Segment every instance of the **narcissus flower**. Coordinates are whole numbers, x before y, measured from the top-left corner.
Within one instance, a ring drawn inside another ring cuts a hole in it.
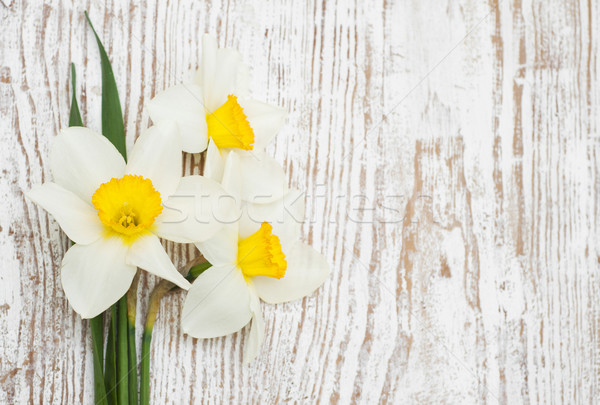
[[[189,283],[176,269],[159,241],[159,237],[177,242],[188,243],[206,240],[220,230],[223,222],[229,222],[237,209],[235,204],[220,200],[226,193],[218,183],[200,176],[181,177],[181,148],[175,124],[164,122],[146,130],[136,142],[127,164],[117,150],[105,137],[86,128],[74,127],[62,131],[54,141],[50,163],[54,181],[35,187],[25,194],[51,214],[74,243],[64,256],[61,267],[61,279],[64,291],[73,308],[84,318],[91,318],[101,313],[127,292],[138,266],[185,289],[189,289]]]
[[[300,225],[303,220],[304,206],[300,191],[290,190],[284,197],[269,204],[254,205],[243,202],[241,219],[230,226],[226,226],[211,239],[195,244],[203,255],[213,266],[198,276],[187,294],[182,315],[182,325],[184,332],[199,338],[211,338],[227,335],[238,331],[252,320],[249,338],[244,351],[244,363],[252,361],[258,352],[264,336],[264,324],[260,307],[260,300],[273,304],[297,300],[311,293],[321,285],[329,274],[329,266],[322,255],[299,240]],[[236,155],[232,154],[228,157],[224,173],[224,186],[231,193],[235,194],[235,187],[240,184],[239,166]]]
[[[218,49],[214,37],[204,36],[202,62],[192,83],[176,85],[160,93],[147,104],[147,110],[154,123],[172,119],[178,124],[181,135],[183,152],[197,153],[208,149],[204,175],[216,181],[221,181],[223,169],[223,156],[231,150],[240,154],[240,162],[244,167],[243,174],[245,181],[243,196],[248,201],[258,196],[262,203],[271,202],[282,197],[285,191],[285,175],[280,166],[264,152],[264,148],[276,134],[284,123],[286,114],[283,109],[248,98],[248,67],[242,62],[240,53],[232,49]],[[256,179],[265,179],[266,175],[270,181],[257,182]]]

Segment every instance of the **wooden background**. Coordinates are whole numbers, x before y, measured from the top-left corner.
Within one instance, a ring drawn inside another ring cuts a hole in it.
[[[253,94],[259,99],[284,106],[290,112],[287,124],[270,149],[288,171],[290,184],[307,190],[306,240],[326,255],[333,271],[320,291],[297,303],[264,307],[267,337],[257,360],[245,368],[241,363],[244,332],[222,339],[199,341],[183,336],[179,324],[183,295],[170,296],[161,306],[153,343],[152,403],[229,403],[560,404],[591,404],[600,402],[600,138],[599,43],[600,3],[594,0],[461,0],[256,2],[232,0],[203,2],[182,0],[137,2],[0,0],[0,133],[1,145],[0,404],[71,404],[92,402],[92,362],[89,326],[71,311],[60,286],[59,265],[68,243],[54,220],[23,197],[21,190],[50,179],[48,152],[54,135],[69,122],[69,62],[78,66],[78,91],[85,122],[92,128],[100,129],[100,75],[98,50],[82,13],[88,9],[111,58],[123,104],[129,146],[149,121],[142,104],[158,91],[186,79],[198,62],[202,32],[216,34],[219,45],[238,47],[251,68]],[[195,249],[168,245],[176,263],[182,264]],[[187,155],[184,164],[186,172],[199,172],[202,157]],[[142,278],[141,310],[155,278]]]

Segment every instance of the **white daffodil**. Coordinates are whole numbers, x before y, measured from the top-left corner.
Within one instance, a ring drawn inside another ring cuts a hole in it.
[[[227,193],[218,183],[200,176],[181,177],[181,148],[175,124],[164,122],[146,130],[136,142],[127,164],[113,145],[102,135],[84,127],[71,127],[61,132],[54,141],[50,163],[54,181],[35,187],[26,193],[29,198],[52,214],[69,238],[76,243],[65,253],[61,268],[61,279],[64,291],[72,307],[84,318],[94,317],[115,303],[129,288],[138,267],[172,282],[185,289],[189,289],[189,283],[176,269],[159,241],[159,237],[177,242],[189,243],[207,240],[222,228],[222,222],[228,222],[238,207],[220,198]]]
[[[282,126],[286,115],[283,109],[248,98],[248,67],[242,62],[240,53],[232,49],[218,49],[215,38],[205,35],[203,39],[203,53],[200,67],[192,83],[176,85],[160,93],[147,104],[147,109],[152,120],[156,123],[166,120],[173,120],[179,125],[183,152],[197,153],[208,149],[204,175],[216,181],[221,181],[224,164],[223,156],[231,150],[239,154],[246,186],[242,191],[242,197],[249,201],[258,195],[262,203],[271,202],[284,196],[286,179],[284,172],[274,159],[265,154],[264,149]],[[268,176],[271,181],[259,183],[255,179],[264,179]]]
[[[304,205],[301,199],[302,193],[292,189],[284,197],[269,204],[254,205],[243,202],[241,219],[230,226],[226,226],[212,238],[195,244],[212,266],[197,278],[188,292],[182,314],[182,324],[184,332],[198,338],[210,338],[224,336],[238,331],[252,320],[249,338],[244,351],[244,363],[252,361],[257,354],[264,336],[264,324],[260,307],[260,300],[273,304],[297,300],[311,293],[321,285],[329,274],[329,267],[324,257],[311,247],[299,241],[300,226],[304,216]],[[223,186],[229,191],[239,186],[241,173],[237,154],[230,154],[226,163]]]

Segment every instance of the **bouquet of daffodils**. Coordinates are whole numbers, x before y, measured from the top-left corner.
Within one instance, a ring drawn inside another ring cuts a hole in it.
[[[73,242],[63,258],[60,270],[63,289],[73,309],[84,318],[90,318],[94,356],[95,400],[96,404],[145,404],[149,402],[150,347],[152,331],[160,300],[167,292],[180,289],[186,293],[181,319],[182,332],[198,338],[213,338],[235,333],[251,322],[249,335],[244,348],[244,363],[251,362],[256,356],[265,334],[260,302],[281,303],[302,298],[317,289],[329,275],[329,266],[321,254],[300,241],[300,227],[303,217],[302,192],[288,188],[283,168],[264,151],[285,121],[285,112],[281,109],[250,98],[248,92],[248,69],[236,50],[217,48],[215,38],[203,37],[201,62],[193,81],[164,90],[145,104],[153,125],[140,134],[131,151],[126,152],[123,119],[113,72],[99,37],[95,31],[102,67],[102,134],[83,126],[75,91],[75,70],[72,66],[73,94],[69,126],[58,134],[52,147],[50,163],[53,179],[26,192],[27,197],[50,213]],[[135,332],[138,268],[162,278],[150,295],[139,366]],[[179,243],[193,243],[200,252],[182,270],[176,268],[162,246],[159,238]],[[203,175],[182,176],[182,153],[206,153]]]

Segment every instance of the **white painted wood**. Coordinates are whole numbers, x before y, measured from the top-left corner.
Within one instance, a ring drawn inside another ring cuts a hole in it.
[[[306,240],[326,255],[332,266],[332,275],[317,293],[297,303],[264,307],[267,337],[257,360],[248,367],[241,366],[244,333],[201,342],[182,335],[178,322],[183,296],[173,295],[163,301],[152,344],[152,403],[412,403],[593,404],[600,398],[600,299],[599,177],[598,2],[582,0],[551,2],[540,0],[342,2],[149,1],[143,6],[127,1],[45,2],[4,0],[0,6],[0,135],[1,147],[0,278],[0,403],[91,403],[93,399],[91,345],[87,324],[72,312],[61,289],[57,269],[68,242],[53,219],[25,199],[20,191],[50,178],[47,152],[56,133],[69,122],[69,62],[77,64],[81,107],[87,126],[100,129],[100,69],[97,49],[82,13],[88,9],[110,55],[122,99],[129,145],[149,121],[142,104],[158,91],[181,80],[197,65],[202,32],[216,34],[219,44],[239,48],[252,70],[254,96],[290,110],[287,125],[269,149],[288,171],[291,185],[307,189]],[[183,263],[193,252],[192,248],[168,245],[176,263]],[[139,303],[141,312],[155,278],[142,277]],[[186,173],[198,172],[203,158],[189,155],[183,163]]]

